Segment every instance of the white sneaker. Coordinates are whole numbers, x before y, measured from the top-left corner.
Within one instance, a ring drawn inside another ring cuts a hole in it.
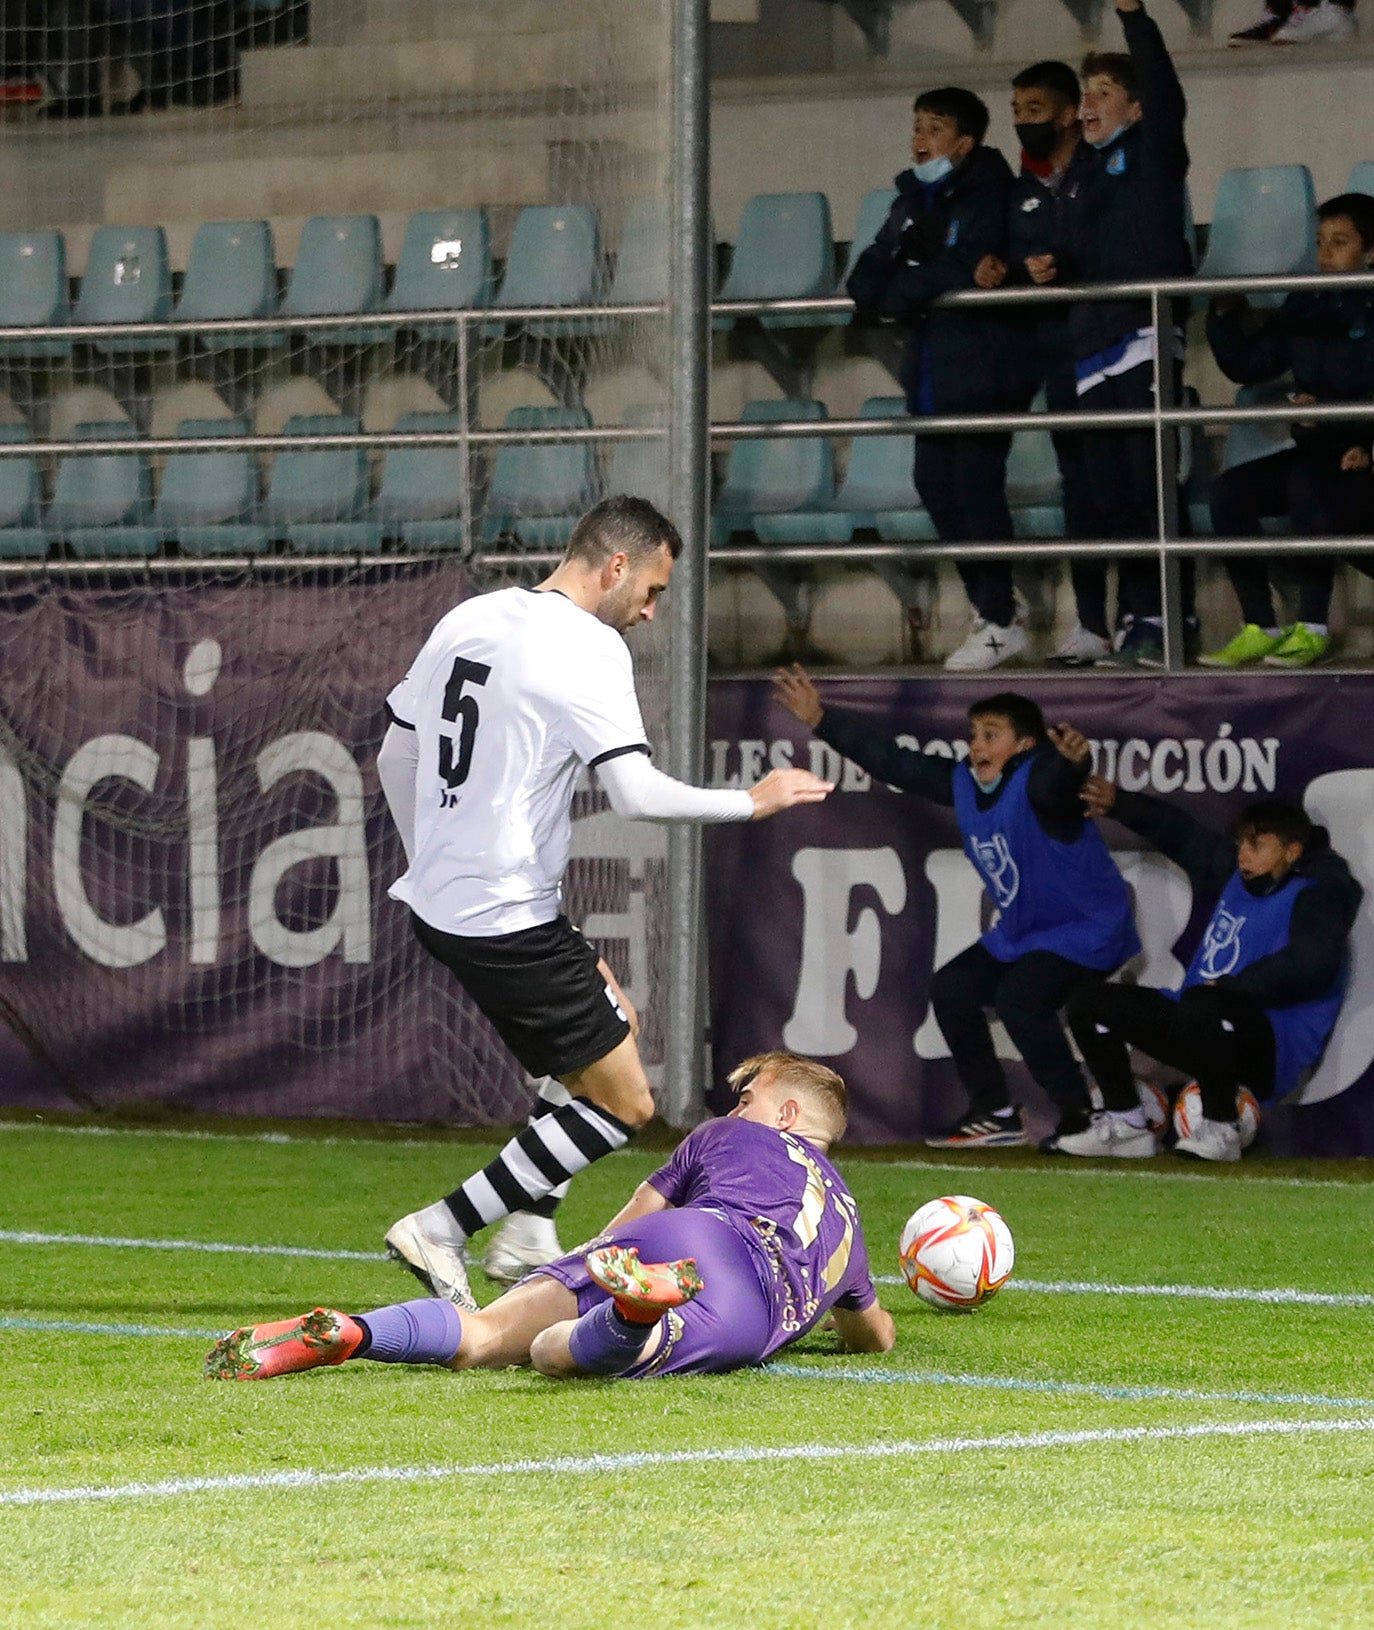
[[[1158,1084],[1136,1077],[1135,1084],[1137,1094],[1146,1118],[1147,1125],[1154,1133],[1161,1133],[1169,1126],[1171,1118],[1171,1106],[1168,1094]]]
[[[528,1212],[515,1212],[509,1216],[490,1241],[483,1262],[484,1270],[491,1279],[506,1285],[514,1284],[534,1269],[558,1260],[564,1254],[558,1238],[554,1221]]]
[[[1180,1137],[1175,1146],[1176,1150],[1209,1161],[1235,1162],[1241,1159],[1241,1143],[1238,1128],[1234,1124],[1198,1117],[1196,1125],[1192,1127],[1187,1137]]]
[[[1094,1114],[1086,1130],[1058,1137],[1052,1147],[1059,1152],[1083,1157],[1147,1158],[1156,1155],[1158,1146],[1156,1136],[1148,1127],[1132,1125],[1123,1113],[1103,1110]]]
[[[394,1224],[384,1237],[388,1255],[408,1268],[433,1295],[447,1299],[461,1310],[476,1312],[478,1306],[471,1290],[468,1276],[466,1250],[462,1244],[438,1239],[424,1227],[422,1211],[404,1216]]]
[[[1075,628],[1055,652],[1051,660],[1057,664],[1068,666],[1089,666],[1107,656],[1111,648],[1108,640],[1079,624]]]
[[[978,618],[964,643],[946,658],[943,666],[946,671],[957,672],[986,671],[1022,653],[1029,642],[1025,630],[1017,624],[1003,627]]]
[[[1319,4],[1310,6],[1296,5],[1287,22],[1273,34],[1272,43],[1283,44],[1320,43],[1341,43],[1355,39],[1357,27],[1352,10],[1331,0],[1320,0]]]

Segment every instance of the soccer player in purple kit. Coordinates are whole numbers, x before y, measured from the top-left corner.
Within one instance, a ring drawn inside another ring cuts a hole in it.
[[[877,1302],[856,1203],[826,1153],[846,1125],[847,1095],[843,1079],[826,1067],[786,1052],[770,1052],[745,1061],[729,1077],[739,1102],[729,1115],[697,1127],[590,1244],[534,1272],[483,1310],[472,1312],[440,1298],[421,1299],[354,1317],[325,1307],[289,1320],[242,1328],[220,1340],[206,1358],[206,1376],[215,1379],[261,1379],[355,1359],[444,1365],[453,1369],[498,1368],[528,1362],[550,1378],[717,1373],[760,1363],[828,1319],[847,1352],[886,1352],[896,1342],[892,1317]]]

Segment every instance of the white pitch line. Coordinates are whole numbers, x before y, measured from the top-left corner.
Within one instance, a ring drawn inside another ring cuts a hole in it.
[[[1254,1174],[1222,1175],[1201,1171],[1130,1167],[1068,1166],[1054,1162],[1021,1166],[915,1160],[890,1161],[866,1158],[859,1150],[841,1149],[838,1154],[847,1165],[869,1169],[985,1174],[1016,1178],[1132,1179],[1196,1184],[1241,1183],[1247,1188],[1258,1185],[1300,1189],[1365,1189],[1374,1186],[1374,1179],[1302,1178]],[[121,1137],[212,1142],[242,1142],[282,1146],[387,1148],[409,1150],[475,1147],[458,1141],[331,1136],[311,1137],[279,1132],[224,1132],[203,1130],[72,1125],[55,1123],[0,1120],[0,1132],[39,1133],[83,1137]],[[611,1152],[606,1158],[650,1157],[632,1145]],[[490,1128],[493,1143],[500,1142],[508,1128]]]
[[[307,1468],[266,1473],[59,1488],[21,1488],[0,1492],[0,1506],[34,1506],[254,1490],[289,1489],[380,1483],[420,1483],[468,1477],[491,1478],[537,1474],[591,1476],[678,1466],[901,1459],[922,1455],[1068,1448],[1102,1444],[1374,1432],[1374,1417],[1317,1420],[1202,1423],[1194,1426],[1094,1429],[889,1442],[860,1445],[798,1445],[670,1451],[646,1451],[440,1466],[374,1466],[327,1473]]]
[[[175,1328],[130,1324],[115,1324],[0,1316],[0,1331],[18,1331],[44,1333],[108,1335],[132,1337],[170,1337],[203,1340],[217,1338],[225,1332],[197,1329]]]
[[[56,1233],[22,1230],[0,1230],[0,1242],[25,1245],[102,1247],[159,1250],[173,1250],[220,1254],[240,1254],[335,1260],[378,1262],[386,1260],[384,1253],[270,1245]]]
[[[1300,1290],[1295,1288],[1242,1288],[1173,1284],[1157,1285],[1086,1281],[1053,1281],[1013,1278],[1002,1289],[1045,1294],[1058,1294],[1156,1297],[1281,1305],[1303,1305],[1341,1307],[1374,1307],[1374,1293],[1332,1293]],[[900,1286],[906,1282],[900,1275],[874,1275],[876,1283]]]
[[[1156,1285],[1085,1281],[1053,1281],[1013,1278],[1004,1289],[1048,1294],[1093,1294],[1113,1296],[1142,1296],[1267,1304],[1345,1307],[1374,1307],[1374,1293],[1330,1293],[1288,1288],[1237,1288],[1176,1284]],[[160,1250],[380,1263],[387,1259],[383,1253],[292,1246],[42,1232],[30,1230],[0,1230],[0,1244]],[[900,1275],[875,1275],[877,1284],[900,1285],[906,1282]]]

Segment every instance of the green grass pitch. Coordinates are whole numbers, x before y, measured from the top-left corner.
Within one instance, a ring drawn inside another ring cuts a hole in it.
[[[679,1381],[553,1384],[524,1371],[471,1375],[363,1364],[262,1384],[210,1384],[199,1373],[207,1333],[328,1303],[355,1312],[411,1295],[414,1283],[378,1258],[235,1253],[23,1239],[22,1234],[274,1246],[371,1254],[393,1217],[444,1192],[489,1156],[490,1144],[371,1135],[169,1136],[166,1129],[78,1131],[11,1117],[0,1128],[0,1619],[4,1627],[269,1625],[790,1627],[1355,1626],[1374,1623],[1374,1272],[1369,1257],[1374,1194],[1362,1165],[1251,1163],[1223,1171],[1188,1168],[1176,1157],[1111,1169],[1024,1152],[938,1161],[841,1151],[879,1274],[895,1275],[899,1227],[922,1200],[969,1192],[1003,1210],[1018,1244],[1014,1284],[971,1318],[928,1312],[898,1283],[879,1287],[898,1323],[898,1348],[882,1358],[840,1356],[824,1334],[787,1351],[783,1370]],[[566,1242],[589,1236],[663,1155],[642,1147],[605,1161],[577,1180],[559,1226]],[[1309,1300],[1224,1300],[1217,1290],[1298,1290]],[[1140,1286],[1194,1287],[1200,1294],[1139,1295]]]

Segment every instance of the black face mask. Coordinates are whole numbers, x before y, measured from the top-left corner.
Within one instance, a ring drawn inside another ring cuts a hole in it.
[[[1052,122],[1015,123],[1015,134],[1027,156],[1040,163],[1049,159],[1062,133]]]

